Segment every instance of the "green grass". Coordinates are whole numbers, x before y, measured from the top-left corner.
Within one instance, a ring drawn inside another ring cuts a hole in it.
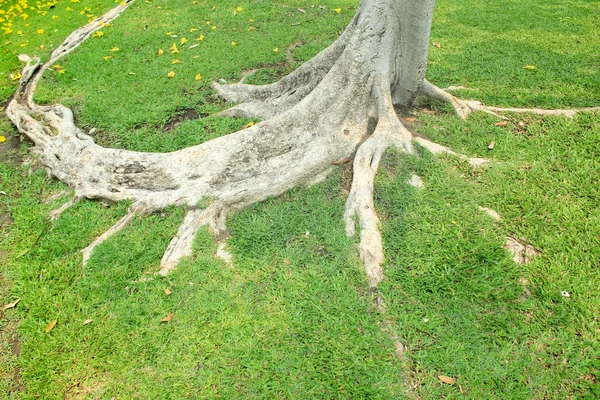
[[[226,398],[459,398],[530,399],[597,398],[600,394],[600,302],[598,269],[600,257],[599,116],[585,113],[572,119],[512,116],[508,127],[497,127],[495,117],[474,114],[463,123],[441,106],[432,105],[438,116],[417,112],[413,128],[456,151],[497,161],[475,172],[454,157],[434,157],[422,150],[419,157],[405,157],[392,150],[386,154],[376,184],[376,206],[383,225],[386,279],[379,288],[389,307],[385,317],[374,310],[354,241],[345,237],[342,218],[349,173],[347,165],[320,186],[296,189],[237,214],[228,220],[233,269],[215,257],[215,241],[206,231],[197,235],[194,254],[166,278],[148,280],[184,215],[179,208],[140,218],[99,248],[84,269],[79,251],[126,213],[128,205],[82,201],[52,224],[45,216],[67,199],[46,200],[67,187],[16,161],[27,157],[25,149],[16,149],[11,157],[0,156],[0,254],[0,306],[20,298],[17,308],[0,312],[0,398]],[[251,78],[255,84],[269,82],[296,67],[333,41],[351,18],[357,1],[329,0],[314,6],[304,2],[163,1],[137,2],[98,37],[89,40],[59,64],[66,72],[47,71],[36,95],[39,103],[61,102],[75,109],[79,126],[97,129],[96,140],[103,145],[147,151],[171,151],[235,131],[249,121],[212,116],[226,106],[208,88],[213,78],[237,79],[247,69],[264,68]],[[458,95],[501,106],[571,107],[600,105],[600,42],[596,30],[600,3],[587,1],[438,1],[431,40],[442,46],[430,48],[429,80],[440,85],[467,85]],[[16,86],[7,74],[20,71],[16,55],[23,51],[43,58],[72,30],[88,20],[84,6],[96,16],[115,4],[111,1],[82,2],[59,1],[30,11],[29,19],[14,18],[13,34],[5,35],[0,60],[0,101],[6,101]],[[527,266],[516,265],[502,247],[508,235],[540,248],[542,254]],[[405,361],[395,356],[392,337],[381,327],[389,322],[407,348]],[[405,183],[411,173],[421,175],[427,187],[419,192]],[[503,216],[497,223],[477,208],[490,207]],[[0,120],[0,134],[9,138],[15,133],[5,119]],[[439,374],[458,378],[455,385],[442,384]],[[174,123],[183,114],[201,118]],[[49,333],[44,330],[53,319],[58,323]],[[168,323],[159,322],[170,313],[176,313]],[[168,52],[175,41],[181,53]]]

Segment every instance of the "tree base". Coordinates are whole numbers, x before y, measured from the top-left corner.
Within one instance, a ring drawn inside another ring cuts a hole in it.
[[[31,150],[37,153],[50,174],[74,188],[74,198],[52,214],[53,219],[81,198],[115,201],[128,200],[133,202],[126,216],[82,251],[84,264],[88,261],[95,247],[128,225],[136,215],[152,212],[173,205],[187,208],[185,219],[163,255],[159,274],[164,276],[176,266],[181,258],[191,255],[194,236],[200,227],[207,226],[217,235],[225,231],[225,220],[229,212],[280,194],[298,185],[310,185],[325,178],[344,160],[353,160],[353,179],[345,210],[346,234],[354,236],[358,222],[360,239],[359,250],[371,290],[375,289],[383,277],[384,256],[378,218],[373,203],[374,179],[382,156],[387,148],[396,147],[408,154],[414,154],[413,140],[433,153],[449,153],[465,159],[475,168],[488,161],[460,155],[447,148],[411,134],[396,116],[393,101],[394,85],[380,60],[394,55],[385,53],[385,46],[366,46],[377,34],[366,30],[369,14],[359,12],[338,40],[291,74],[276,83],[264,86],[213,83],[212,87],[226,100],[239,104],[225,111],[221,115],[261,118],[263,122],[238,132],[189,148],[166,154],[144,153],[104,148],[98,145],[75,125],[72,111],[62,105],[38,106],[32,100],[36,83],[45,71],[80,44],[104,23],[112,21],[134,1],[128,0],[91,23],[73,32],[52,54],[49,61],[43,64],[26,56],[19,56],[27,64],[23,71],[18,90],[6,111],[9,118],[35,145]],[[478,102],[461,100],[421,79],[420,96],[449,102],[463,119],[472,111],[488,112],[501,118],[500,112],[532,112],[542,115],[570,115],[575,110],[559,111],[504,109],[484,106]],[[230,262],[230,256],[219,246],[222,257]],[[411,177],[411,183],[421,185],[419,177]]]

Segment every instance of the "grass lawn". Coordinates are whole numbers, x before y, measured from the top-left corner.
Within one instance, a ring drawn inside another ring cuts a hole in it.
[[[228,221],[233,267],[215,257],[215,239],[205,230],[198,235],[194,253],[166,278],[149,279],[184,215],[176,208],[140,218],[96,250],[87,266],[82,268],[80,251],[125,214],[129,205],[82,201],[51,223],[46,215],[68,199],[67,187],[38,170],[3,113],[0,120],[0,221],[0,307],[20,299],[15,307],[0,311],[0,399],[43,399],[353,398],[594,399],[600,397],[600,114],[585,113],[572,118],[513,115],[507,126],[496,126],[497,118],[477,113],[460,122],[446,107],[432,104],[427,112],[415,111],[409,127],[462,153],[494,160],[477,171],[451,155],[435,157],[422,149],[418,158],[388,151],[376,182],[376,204],[384,232],[386,277],[379,290],[388,308],[383,315],[373,305],[354,239],[344,235],[343,212],[351,170],[346,164],[324,183],[310,188],[299,188],[233,215]],[[250,120],[215,117],[226,105],[208,88],[213,79],[237,80],[249,69],[260,69],[248,82],[266,84],[289,72],[334,41],[356,11],[358,0],[284,1],[138,0],[121,16],[45,74],[35,97],[40,104],[60,102],[74,109],[79,126],[95,130],[95,140],[104,146],[160,152],[187,147],[240,129]],[[479,99],[489,105],[550,108],[600,105],[599,2],[586,0],[438,0],[434,22],[427,79],[440,86],[462,85],[458,97]],[[25,53],[45,58],[74,29],[114,6],[114,0],[62,1],[0,0],[0,104],[12,95],[21,66],[15,55]],[[503,246],[508,235],[541,251],[528,265],[517,265]],[[396,357],[391,327],[406,347],[405,358]],[[426,188],[417,191],[406,182],[413,172],[422,177]],[[495,209],[503,218],[496,222],[477,207]],[[456,378],[454,385],[441,382],[440,375]]]

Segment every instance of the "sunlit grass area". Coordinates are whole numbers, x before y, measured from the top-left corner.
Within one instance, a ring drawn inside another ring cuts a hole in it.
[[[162,254],[183,219],[183,210],[175,208],[135,219],[133,224],[99,247],[85,268],[79,252],[125,214],[129,205],[82,201],[51,223],[46,215],[69,199],[69,189],[40,171],[3,113],[0,124],[0,246],[0,306],[18,303],[0,312],[0,398],[194,399],[199,398],[456,398],[531,399],[596,398],[600,396],[600,276],[600,183],[600,115],[589,113],[572,118],[513,115],[504,127],[492,116],[475,114],[462,122],[442,105],[430,104],[428,112],[415,111],[407,123],[413,129],[466,155],[489,158],[492,162],[477,171],[453,156],[434,157],[423,149],[410,158],[391,150],[386,154],[376,181],[376,203],[385,243],[385,279],[378,291],[388,310],[384,313],[373,305],[354,239],[345,237],[342,217],[352,169],[345,163],[324,184],[297,189],[233,215],[228,221],[231,266],[215,256],[216,240],[205,230],[197,236],[194,254],[166,278],[155,277]],[[155,153],[176,150],[239,130],[250,120],[214,116],[226,107],[208,86],[214,79],[238,80],[247,70],[258,69],[248,82],[260,84],[275,81],[329,45],[345,27],[359,4],[353,0],[304,1],[136,1],[125,13],[45,73],[35,97],[39,103],[62,103],[74,109],[79,126],[93,131],[97,144]],[[600,105],[600,39],[597,34],[599,3],[573,0],[501,2],[439,0],[434,20],[427,78],[439,86],[463,85],[456,95],[499,106],[580,107]],[[44,59],[73,30],[116,5],[114,1],[0,1],[0,102],[5,103],[17,86],[21,52]],[[540,251],[527,265],[516,264],[503,247],[508,236]],[[419,191],[406,183],[412,173],[422,177],[425,187]],[[396,356],[394,332],[406,348],[403,358]],[[495,209],[502,219],[493,220],[478,207]],[[454,378],[455,384],[444,383],[439,376]]]

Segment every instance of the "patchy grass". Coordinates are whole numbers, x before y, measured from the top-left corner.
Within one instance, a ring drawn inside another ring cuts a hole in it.
[[[389,308],[384,317],[373,308],[353,240],[345,237],[342,216],[348,181],[347,164],[322,185],[294,190],[235,215],[228,221],[233,268],[214,258],[215,241],[206,231],[198,234],[194,254],[167,278],[148,280],[183,216],[177,208],[138,219],[98,249],[84,269],[79,251],[126,213],[127,205],[82,201],[52,224],[45,216],[67,199],[50,197],[68,188],[19,162],[25,153],[16,147],[0,164],[0,228],[0,306],[21,298],[18,307],[0,312],[0,398],[438,398],[597,398],[600,394],[599,280],[600,238],[598,166],[600,127],[598,115],[584,114],[573,119],[514,116],[506,127],[495,126],[496,118],[475,114],[464,123],[434,104],[435,116],[416,111],[412,128],[463,153],[496,161],[475,172],[453,157],[405,157],[391,150],[386,156],[377,180],[376,206],[381,217],[385,244],[387,277],[379,289]],[[267,83],[288,72],[329,44],[352,17],[357,1],[333,0],[311,3],[157,1],[136,3],[98,37],[89,40],[45,76],[37,95],[38,102],[61,102],[75,109],[80,127],[96,129],[96,140],[103,145],[147,151],[171,151],[235,131],[249,121],[212,116],[225,106],[208,88],[213,78],[238,79],[246,69],[264,68],[250,78],[254,83]],[[439,0],[436,11],[430,52],[429,79],[439,85],[467,85],[458,95],[480,99],[491,105],[552,107],[591,106],[600,104],[598,37],[594,29],[600,6],[586,0],[498,2]],[[89,2],[56,1],[35,8],[26,19],[14,15],[0,55],[0,100],[4,102],[16,87],[8,75],[20,72],[16,54],[23,52],[43,58],[73,29],[112,6],[113,0]],[[515,265],[502,247],[508,235],[540,248],[541,254],[526,266]],[[407,349],[405,361],[395,356],[393,340],[380,326],[390,323]],[[421,176],[427,186],[419,192],[405,183],[412,172]],[[477,209],[479,205],[497,210],[503,218],[498,223]],[[0,120],[1,135],[10,138],[14,130]],[[454,386],[441,383],[440,374],[458,379]],[[0,3],[4,11],[24,1]],[[169,52],[174,42],[180,53]],[[169,323],[160,320],[174,312]]]

